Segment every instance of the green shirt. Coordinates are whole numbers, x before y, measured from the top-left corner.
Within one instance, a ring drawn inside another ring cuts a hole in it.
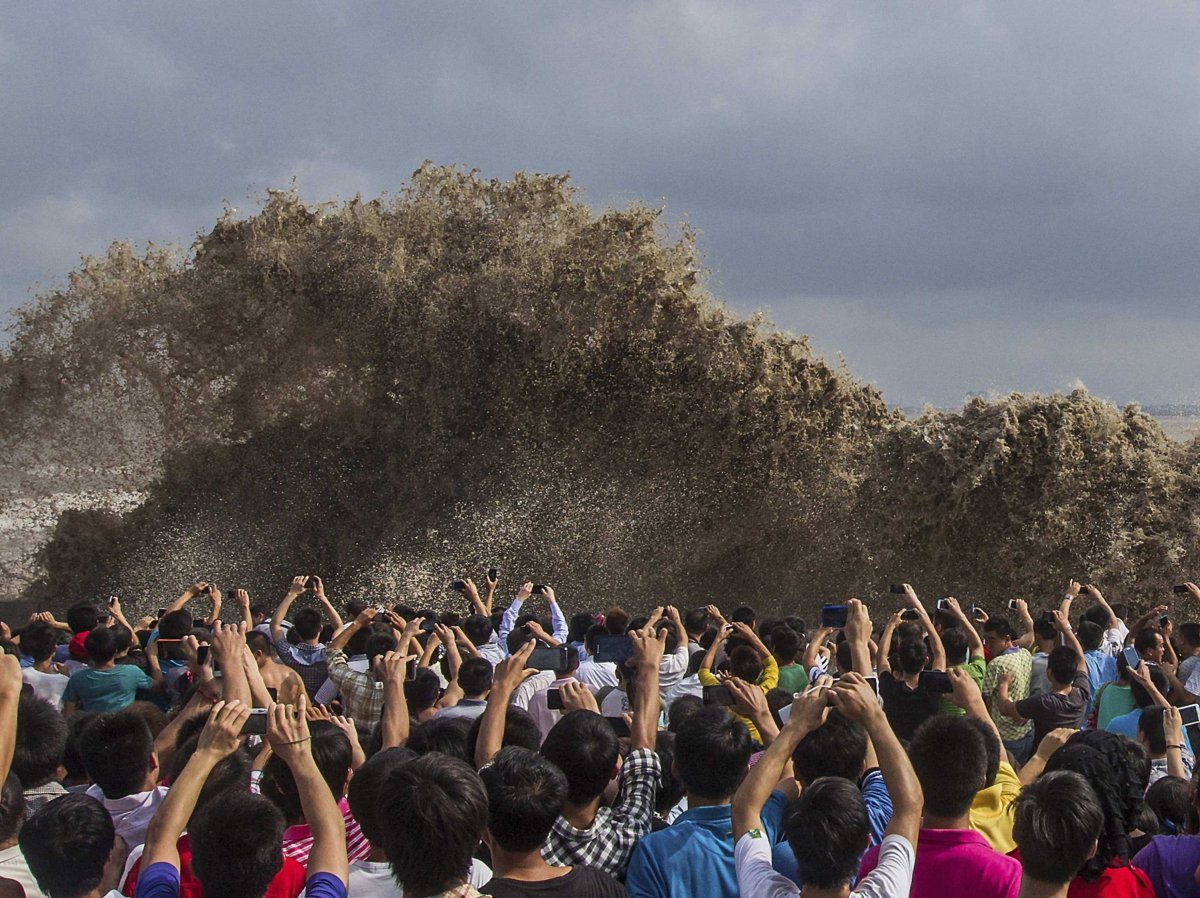
[[[138,688],[151,689],[153,684],[150,678],[137,666],[129,664],[120,664],[111,669],[99,669],[91,668],[79,671],[71,676],[63,694],[63,702],[77,702],[80,710],[103,712],[121,710],[134,702]]]
[[[983,657],[972,658],[965,664],[952,666],[959,667],[968,673],[982,692],[982,685],[986,674],[987,663]],[[947,698],[942,698],[941,713],[956,716],[964,716],[966,711],[952,702]]]
[[[779,668],[779,677],[778,688],[782,688],[792,694],[804,691],[809,685],[808,677],[803,665],[793,664]]]

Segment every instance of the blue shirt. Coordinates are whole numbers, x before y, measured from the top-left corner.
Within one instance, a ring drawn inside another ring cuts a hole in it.
[[[861,789],[868,816],[870,828],[870,845],[881,845],[884,831],[890,822],[893,815],[893,806],[880,769],[875,768],[867,772],[862,781]],[[790,846],[785,840],[774,845],[772,852],[772,866],[778,872],[787,877],[799,886],[803,886],[795,856]]]
[[[180,872],[174,865],[164,862],[158,862],[151,865],[138,877],[135,898],[178,898],[180,891]],[[320,872],[312,875],[306,880],[305,893],[310,898],[347,898],[347,886],[330,873]]]
[[[1137,741],[1138,727],[1143,708],[1136,708],[1132,711],[1112,718],[1105,728],[1106,731],[1125,736],[1132,740]],[[1193,754],[1189,736],[1189,727],[1183,727],[1183,742],[1187,753]]]
[[[1088,713],[1090,713],[1091,704],[1103,683],[1116,681],[1118,677],[1115,658],[1099,650],[1086,651],[1084,656],[1088,674],[1091,698],[1089,698]]]
[[[93,668],[82,670],[71,676],[63,694],[63,701],[77,703],[80,710],[104,712],[122,710],[135,700],[138,689],[152,689],[153,683],[149,676],[136,666],[129,664],[118,664],[114,668],[101,670]]]
[[[738,898],[731,811],[730,804],[692,809],[682,813],[670,827],[642,837],[633,852],[626,876],[626,887],[630,898]],[[772,843],[779,840],[783,816],[789,801],[781,791],[774,791],[761,811],[762,829]]]

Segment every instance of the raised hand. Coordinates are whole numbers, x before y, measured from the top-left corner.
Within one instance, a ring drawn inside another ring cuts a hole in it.
[[[532,581],[525,581],[519,588],[516,597],[516,601],[526,601],[531,597],[534,584]]]
[[[573,680],[562,683],[560,690],[564,714],[576,711],[587,710],[599,714],[600,710],[595,697],[588,688],[581,683]]]
[[[845,674],[827,690],[829,700],[842,716],[852,719],[862,720],[876,714],[881,714],[882,710],[874,690],[859,673],[850,672]]]
[[[286,594],[294,598],[302,594],[307,588],[309,579],[307,575],[299,575],[292,578],[292,579]]]
[[[197,746],[197,751],[211,754],[222,759],[237,750],[240,744],[242,727],[250,714],[250,708],[239,701],[235,700],[230,702],[219,701],[214,705],[207,721],[200,734]]]
[[[820,727],[827,719],[830,708],[830,688],[822,686],[817,686],[810,689],[796,697],[793,702],[788,724],[799,726],[810,732]]]
[[[303,759],[305,755],[311,755],[311,736],[307,719],[308,705],[307,696],[302,692],[296,705],[273,704],[268,708],[267,739],[273,752],[290,766]]]
[[[382,682],[404,682],[407,678],[407,674],[409,662],[417,660],[419,656],[396,651],[390,651],[376,658],[376,670],[377,678]]]
[[[536,644],[536,640],[529,640],[514,653],[497,664],[493,676],[493,693],[511,694],[527,679],[538,672],[533,669],[526,669],[527,662]]]

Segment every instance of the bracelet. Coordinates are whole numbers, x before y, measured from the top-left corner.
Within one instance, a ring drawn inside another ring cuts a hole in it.
[[[1181,744],[1170,744],[1166,745],[1166,749],[1176,749],[1183,750],[1183,745]]]
[[[311,741],[311,736],[304,738],[287,742],[277,743],[280,745],[290,745],[299,744],[304,742]]]

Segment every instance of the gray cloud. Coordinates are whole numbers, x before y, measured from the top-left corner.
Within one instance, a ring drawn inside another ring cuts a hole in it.
[[[81,252],[101,252],[111,239],[187,243],[214,220],[224,199],[247,208],[254,193],[293,179],[311,200],[395,190],[424,158],[479,167],[489,176],[569,169],[595,205],[645,199],[698,226],[716,292],[739,311],[766,308],[780,325],[810,333],[819,351],[845,354],[855,374],[876,381],[894,403],[955,402],[968,391],[1065,389],[1078,377],[1104,396],[1152,401],[1200,399],[1187,348],[1198,334],[1196,234],[1200,233],[1200,86],[1195,54],[1200,15],[1185,5],[992,3],[916,4],[678,2],[469,4],[208,3],[184,7],[147,3],[10,4],[0,23],[0,173],[0,306],[22,303],[30,286],[63,277]]]

